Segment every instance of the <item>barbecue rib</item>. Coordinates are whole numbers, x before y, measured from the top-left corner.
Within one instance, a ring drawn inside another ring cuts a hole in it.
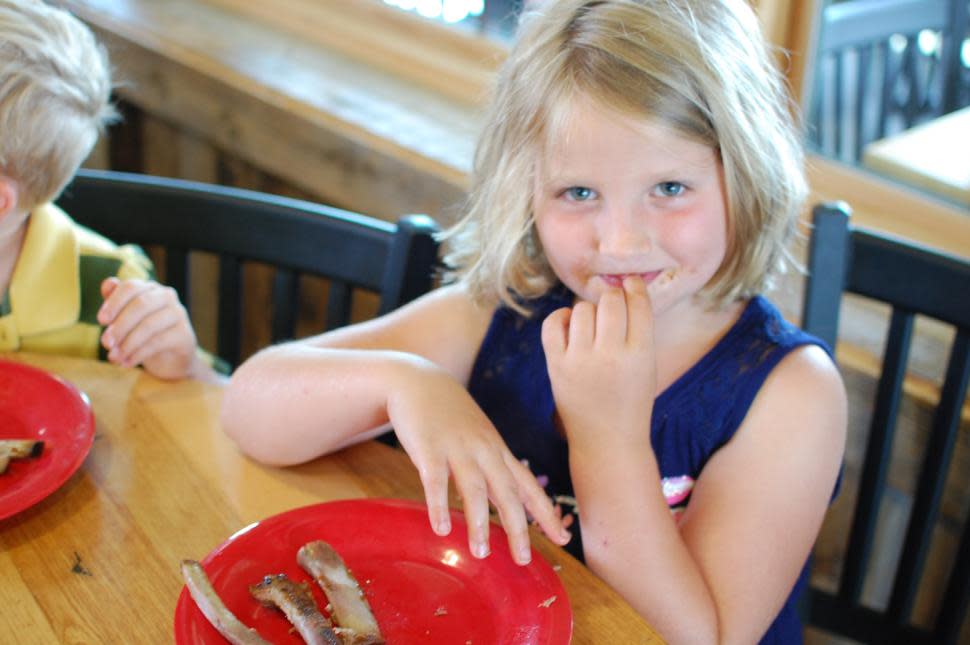
[[[41,440],[27,439],[5,439],[0,441],[0,475],[5,472],[11,459],[29,457],[34,458],[38,457],[42,454],[44,447],[44,442]]]
[[[267,606],[274,606],[281,609],[308,645],[341,645],[331,623],[318,609],[306,584],[298,584],[289,579],[285,574],[266,575],[262,581],[248,588],[252,596]]]
[[[181,571],[190,594],[199,608],[215,629],[234,645],[272,645],[258,635],[254,629],[248,627],[227,609],[216,593],[200,564],[193,560],[183,560],[181,564]]]
[[[343,645],[382,645],[385,641],[361,589],[357,581],[346,567],[342,559],[328,543],[321,541],[315,541],[306,544],[298,551],[297,560],[301,567],[313,577],[324,591],[330,604],[330,612],[339,627],[337,628]]]

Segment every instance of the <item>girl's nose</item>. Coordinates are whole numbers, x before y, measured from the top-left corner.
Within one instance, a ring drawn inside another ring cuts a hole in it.
[[[598,228],[599,238],[599,249],[600,253],[620,256],[643,252],[649,249],[651,244],[649,232],[645,215],[634,208],[625,207],[607,209],[602,212]]]

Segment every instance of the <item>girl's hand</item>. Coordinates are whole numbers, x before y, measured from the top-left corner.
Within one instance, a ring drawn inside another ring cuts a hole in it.
[[[174,289],[149,280],[108,278],[100,285],[104,301],[97,315],[99,323],[106,327],[100,340],[108,353],[108,361],[122,366],[131,367],[141,364],[145,370],[157,377],[170,380],[190,377],[200,370],[200,360],[196,354],[197,341],[187,313]]]
[[[542,339],[557,410],[571,445],[600,441],[607,436],[640,444],[649,439],[650,417],[656,386],[656,369],[653,342],[652,313],[645,283],[638,277],[626,277],[622,289],[610,289],[603,293],[598,304],[579,302],[573,307],[556,310],[543,322]]]
[[[552,503],[531,472],[512,455],[497,431],[461,384],[443,370],[430,362],[415,358],[391,389],[387,407],[389,419],[402,445],[418,469],[425,492],[432,529],[439,535],[447,535],[451,529],[448,505],[448,481],[451,476],[462,499],[468,529],[469,547],[474,557],[483,558],[489,554],[489,502],[495,505],[508,537],[512,556],[518,564],[528,564],[531,558],[527,511],[550,539],[561,545],[569,541],[570,536],[555,513]]]

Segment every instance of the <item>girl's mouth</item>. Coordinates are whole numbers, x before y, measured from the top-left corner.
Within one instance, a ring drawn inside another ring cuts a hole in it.
[[[622,288],[624,278],[628,276],[639,276],[647,285],[651,284],[654,280],[662,274],[662,271],[650,271],[652,272],[640,273],[598,274],[598,276],[607,286],[611,287]]]

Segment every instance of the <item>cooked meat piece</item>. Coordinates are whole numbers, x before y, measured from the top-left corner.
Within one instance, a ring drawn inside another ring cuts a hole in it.
[[[359,584],[345,565],[342,559],[328,543],[321,541],[313,541],[301,547],[296,557],[301,567],[314,577],[326,594],[331,608],[331,614],[339,627],[339,632],[344,645],[379,645],[385,643],[378,626]]]
[[[298,632],[309,645],[341,645],[331,623],[318,609],[306,584],[296,584],[283,574],[268,575],[260,582],[249,587],[250,594],[266,606],[274,606],[282,610]]]
[[[0,474],[3,474],[6,470],[10,460],[16,458],[36,458],[42,454],[44,447],[44,442],[40,440],[28,439],[5,439],[0,441]]]
[[[199,608],[212,625],[231,643],[235,645],[272,645],[258,635],[254,629],[248,627],[227,609],[216,593],[202,567],[197,561],[185,560],[181,564],[181,571],[189,592]]]
[[[4,439],[0,441],[0,453],[6,454],[12,458],[37,457],[43,452],[44,445],[44,441],[31,439]]]

